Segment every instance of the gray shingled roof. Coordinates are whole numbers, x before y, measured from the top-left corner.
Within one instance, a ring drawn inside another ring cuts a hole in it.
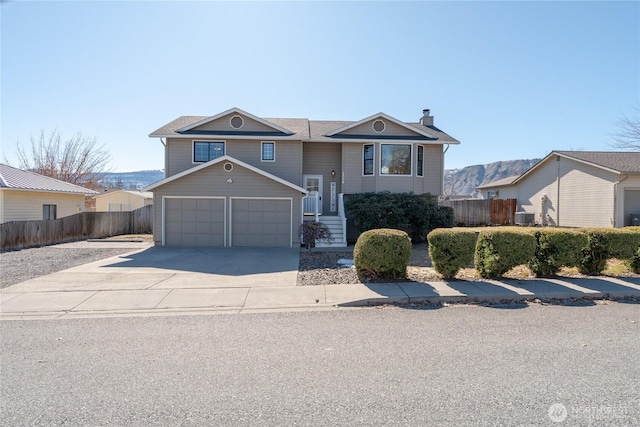
[[[340,128],[357,122],[355,121],[339,121],[317,120],[310,120],[302,118],[264,118],[264,120],[294,132],[290,139],[308,140],[333,142],[340,137],[326,137],[325,135]],[[149,137],[175,136],[184,136],[184,134],[177,133],[176,130],[198,122],[207,118],[209,116],[182,116],[169,123],[151,133]],[[456,139],[434,126],[423,126],[419,123],[404,123],[409,127],[428,132],[437,138],[437,143],[459,143]]]
[[[0,164],[0,188],[37,191],[56,192],[74,194],[98,194],[98,192],[72,184],[38,174],[36,173],[15,168],[5,164]]]
[[[553,151],[560,155],[590,163],[594,165],[614,170],[621,174],[632,173],[640,173],[640,152],[609,152],[587,151]]]
[[[513,175],[508,177],[500,179],[480,185],[475,188],[479,189],[488,188],[503,186],[507,186],[514,182],[520,175]]]

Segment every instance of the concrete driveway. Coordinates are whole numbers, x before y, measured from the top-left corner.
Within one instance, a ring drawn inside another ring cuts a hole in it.
[[[158,247],[155,246],[32,279],[3,289],[0,295],[1,311],[4,316],[11,314],[39,313],[47,318],[47,313],[59,312],[124,311],[130,310],[210,308],[262,306],[275,289],[281,294],[295,293],[299,261],[300,248],[226,248]],[[315,301],[315,296],[307,298],[310,303]]]
[[[222,248],[166,247],[153,246],[143,250],[101,260],[23,282],[8,288],[4,291],[13,293],[34,292],[97,290],[110,290],[198,288],[258,287],[263,286],[296,286],[300,251],[296,248]]]

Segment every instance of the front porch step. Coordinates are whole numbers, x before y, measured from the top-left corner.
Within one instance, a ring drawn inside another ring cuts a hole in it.
[[[320,248],[321,247],[325,248],[330,247],[345,247],[348,245],[342,241],[343,239],[345,231],[342,227],[342,219],[338,216],[333,216],[323,215],[319,217],[319,221],[327,226],[331,232],[332,236],[332,240],[328,241],[320,240],[316,242],[316,247]],[[314,221],[316,217],[310,216],[305,216],[303,221]]]

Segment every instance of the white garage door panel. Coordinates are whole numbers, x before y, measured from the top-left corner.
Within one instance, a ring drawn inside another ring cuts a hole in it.
[[[232,204],[232,246],[262,246],[289,247],[291,243],[291,200],[255,199],[233,199]]]
[[[224,246],[224,208],[225,204],[223,199],[166,198],[165,203],[165,245],[194,246]]]

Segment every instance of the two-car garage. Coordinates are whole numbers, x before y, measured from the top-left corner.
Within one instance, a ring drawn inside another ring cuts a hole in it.
[[[274,198],[210,197],[206,198],[196,197],[173,197],[169,196],[164,198],[165,223],[164,228],[164,244],[183,246],[248,246],[289,247],[292,243],[292,199]]]
[[[197,167],[187,173],[168,178],[153,185],[154,205],[162,208],[155,211],[154,238],[156,244],[175,246],[215,246],[219,247],[238,246],[289,247],[300,243],[297,229],[302,221],[301,200],[306,191],[295,185],[236,160],[226,156],[218,161]],[[241,167],[228,167],[229,162]]]

